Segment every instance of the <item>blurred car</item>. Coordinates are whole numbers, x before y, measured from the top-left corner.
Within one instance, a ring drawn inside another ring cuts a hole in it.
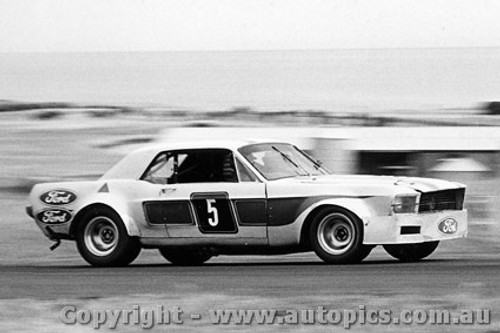
[[[74,240],[83,259],[95,266],[120,266],[130,264],[143,248],[156,248],[171,263],[179,265],[201,264],[216,255],[261,254],[283,254],[313,250],[326,263],[339,264],[361,262],[376,245],[383,245],[389,254],[403,261],[415,261],[430,255],[442,240],[465,237],[468,229],[467,212],[463,209],[465,185],[434,179],[375,176],[347,176],[333,175],[318,162],[295,146],[287,143],[250,141],[206,141],[151,145],[133,152],[125,157],[97,181],[36,184],[29,195],[31,205],[26,209],[45,235],[59,244],[61,239]]]

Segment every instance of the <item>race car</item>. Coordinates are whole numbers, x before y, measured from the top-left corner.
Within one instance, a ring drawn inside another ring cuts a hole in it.
[[[279,254],[313,251],[326,263],[335,264],[357,263],[366,258],[375,246],[382,245],[391,256],[403,261],[414,261],[430,256],[440,241],[465,237],[468,230],[467,212],[464,208],[465,185],[436,179],[332,174],[307,153],[289,143],[246,140],[242,141],[215,141],[157,144],[148,146],[130,153],[96,181],[36,184],[31,191],[27,211],[46,236],[55,242],[54,249],[62,239],[75,241],[80,254],[90,264],[96,266],[122,266],[130,264],[142,249],[157,249],[166,260],[177,265],[199,265],[218,255]]]

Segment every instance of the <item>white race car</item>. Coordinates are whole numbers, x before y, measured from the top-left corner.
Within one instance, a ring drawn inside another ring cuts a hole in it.
[[[59,245],[61,239],[75,240],[81,256],[93,266],[120,266],[130,264],[143,248],[157,248],[168,261],[179,266],[200,264],[219,254],[282,254],[313,250],[326,263],[339,264],[361,262],[376,245],[382,245],[390,255],[404,261],[415,261],[431,255],[441,240],[465,237],[468,229],[467,214],[464,206],[465,185],[435,179],[376,176],[340,176],[331,174],[310,156],[291,144],[274,142],[240,141],[180,143],[149,146],[130,153],[97,181],[36,184],[30,194],[31,205],[26,209],[44,234]]]

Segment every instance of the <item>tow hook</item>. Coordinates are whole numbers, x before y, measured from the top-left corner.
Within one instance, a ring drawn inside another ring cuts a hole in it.
[[[50,250],[53,251],[58,247],[59,247],[61,243],[60,239],[55,239],[53,240],[54,242],[55,243],[50,246]]]
[[[50,246],[50,250],[53,251],[58,247],[60,246],[61,242],[61,241],[57,236],[56,238],[56,234],[50,227],[46,227],[46,229],[50,236],[49,238],[55,243]]]

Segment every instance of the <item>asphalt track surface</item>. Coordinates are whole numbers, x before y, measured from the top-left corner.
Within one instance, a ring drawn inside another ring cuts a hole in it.
[[[69,265],[54,264],[42,265],[0,265],[0,299],[25,298],[41,299],[111,297],[123,295],[168,293],[180,285],[188,285],[190,290],[211,293],[223,293],[229,295],[263,295],[267,297],[308,296],[315,295],[332,296],[353,293],[361,295],[450,295],[471,286],[481,286],[485,297],[497,297],[500,293],[500,263],[498,259],[485,257],[457,258],[438,258],[425,260],[417,263],[401,263],[394,260],[375,258],[358,265],[348,265],[338,266],[326,265],[316,260],[313,255],[299,258],[282,256],[260,258],[256,257],[232,257],[228,259],[217,260],[198,267],[177,267],[169,264],[141,262],[120,268],[94,268],[85,264]]]

